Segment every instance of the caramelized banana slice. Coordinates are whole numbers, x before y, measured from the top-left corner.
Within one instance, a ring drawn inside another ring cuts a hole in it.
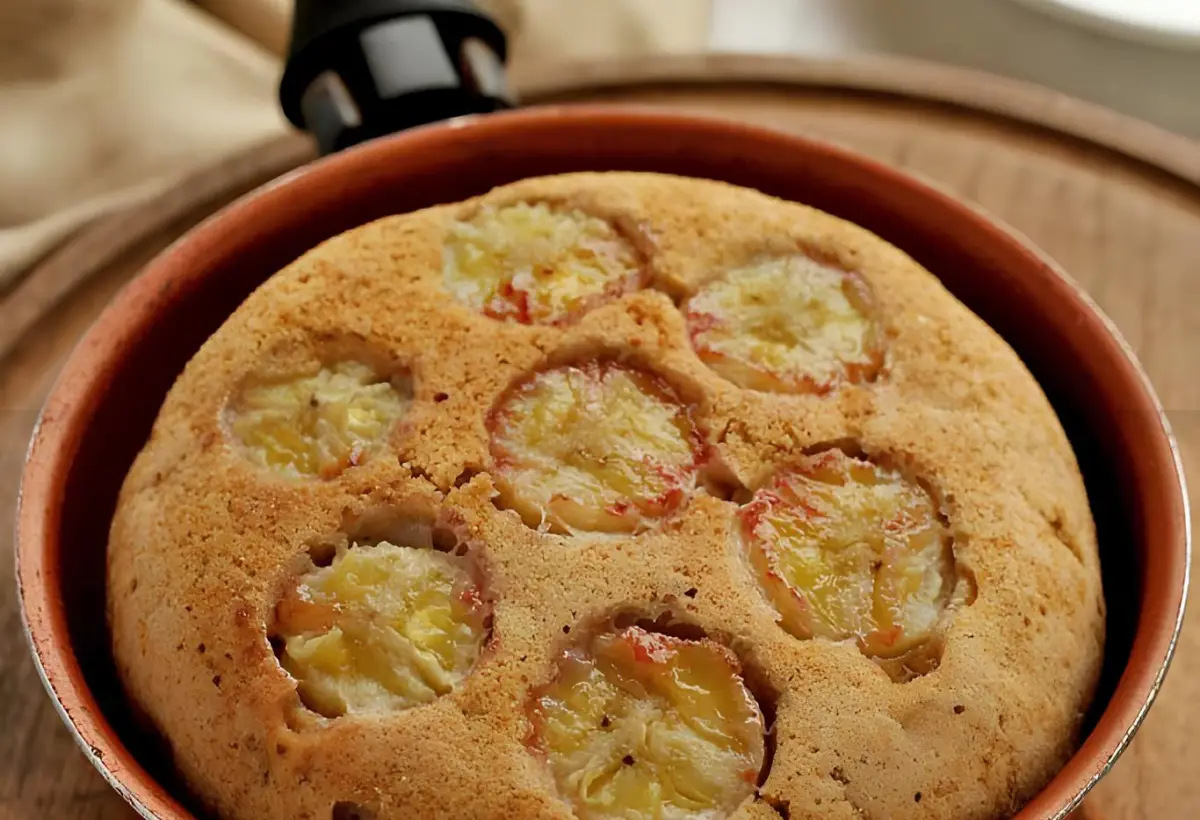
[[[722,377],[740,386],[766,392],[801,393],[824,392],[843,382],[852,383],[873,380],[882,363],[881,339],[871,315],[871,297],[866,283],[857,275],[822,265],[807,257],[798,255],[772,259],[733,271],[705,286],[686,303],[686,319],[693,346],[700,358]]]
[[[283,641],[281,664],[298,682],[300,697],[309,708],[326,717],[404,709],[430,701],[453,690],[470,672],[486,639],[489,609],[468,559],[425,548],[401,547],[383,541],[375,546],[357,546],[339,551],[331,565],[305,575],[276,608],[276,633]]]
[[[293,476],[334,478],[347,468],[360,464],[385,441],[389,432],[410,406],[413,394],[407,377],[389,380],[360,362],[341,362],[329,367],[322,367],[315,375],[282,381],[248,385],[233,399],[227,412],[228,428],[246,456],[259,466]]]
[[[702,443],[686,409],[668,384],[651,374],[612,362],[593,361],[534,374],[509,392],[490,414],[491,446],[502,505],[517,511],[530,527],[548,526],[552,531],[633,532],[680,506],[694,485]]]
[[[561,793],[582,819],[619,818],[626,820],[674,820],[723,817],[753,794],[765,756],[764,723],[759,706],[744,684],[738,660],[727,648],[708,640],[688,641],[649,632],[635,626],[616,633],[603,633],[561,656],[555,680],[534,694],[532,716],[534,748],[545,758]]]
[[[759,582],[778,611],[783,627],[799,638],[855,639],[865,654],[881,659],[898,658],[927,641],[951,598],[955,583],[955,567],[950,536],[939,518],[934,501],[924,489],[893,471],[834,449],[805,459],[776,475],[740,511],[742,531]]]
[[[448,291],[460,301],[494,318],[526,324],[561,322],[600,303],[637,289],[642,278],[638,257],[631,245],[607,222],[578,210],[561,209],[542,203],[500,207],[484,206],[469,220],[451,225],[444,250],[443,281]]]

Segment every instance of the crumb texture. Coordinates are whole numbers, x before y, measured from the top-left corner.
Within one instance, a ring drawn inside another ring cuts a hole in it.
[[[124,485],[110,532],[107,586],[114,657],[128,696],[160,736],[198,809],[226,820],[398,820],[402,818],[703,820],[787,817],[862,820],[1001,820],[1041,789],[1072,753],[1100,671],[1105,620],[1094,526],[1073,452],[1046,398],[1013,351],[912,259],[863,229],[807,207],[715,182],[649,174],[611,173],[532,178],[456,204],[383,219],[330,239],[266,281],[203,346],[180,375]]]

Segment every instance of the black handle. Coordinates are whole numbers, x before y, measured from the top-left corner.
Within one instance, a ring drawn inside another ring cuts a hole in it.
[[[468,0],[296,0],[290,51],[279,89],[284,114],[296,126],[313,134],[323,155],[363,141],[417,125],[466,114],[485,113],[513,106],[516,102],[507,87],[504,66],[507,54],[506,37],[498,25]]]

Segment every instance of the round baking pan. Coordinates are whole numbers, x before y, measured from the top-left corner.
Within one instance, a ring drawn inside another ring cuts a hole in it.
[[[463,198],[522,177],[576,170],[648,170],[719,179],[810,204],[864,226],[910,253],[1006,339],[1025,360],[1054,405],[1080,459],[1099,530],[1110,621],[1104,681],[1081,748],[1050,785],[1019,813],[1020,820],[1065,818],[1126,746],[1160,687],[1177,638],[1187,584],[1188,506],[1178,454],[1159,403],[1128,346],[1076,283],[1014,233],[948,195],[878,163],[816,141],[727,121],[608,106],[542,107],[457,120],[382,138],[312,164],[226,207],[156,258],[109,306],[72,354],[47,402],[26,461],[17,521],[18,583],[31,643],[46,685],[92,762],[143,816],[175,820],[195,816],[152,742],[139,733],[120,696],[108,653],[104,616],[104,544],[118,488],[170,385],[192,354],[256,285],[322,239],[381,216]]]

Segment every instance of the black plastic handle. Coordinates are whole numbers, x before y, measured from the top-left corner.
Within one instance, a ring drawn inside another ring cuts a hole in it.
[[[507,86],[504,66],[507,55],[506,37],[498,25],[468,0],[296,0],[291,47],[280,86],[280,100],[285,114],[294,125],[313,134],[323,155],[363,141],[417,125],[468,114],[493,112],[516,104]]]

